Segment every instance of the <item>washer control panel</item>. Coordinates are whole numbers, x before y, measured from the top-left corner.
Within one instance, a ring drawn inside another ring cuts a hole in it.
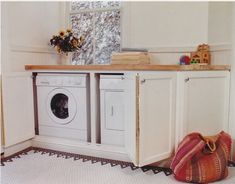
[[[87,75],[85,74],[38,74],[36,78],[36,85],[39,86],[67,86],[82,87],[86,87]]]

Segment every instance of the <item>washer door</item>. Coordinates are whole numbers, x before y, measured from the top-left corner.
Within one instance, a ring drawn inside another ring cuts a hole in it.
[[[72,94],[67,90],[62,88],[57,88],[53,90],[48,94],[48,95],[46,104],[48,113],[50,118],[56,123],[61,124],[61,125],[70,123],[75,117],[77,110],[76,100]]]

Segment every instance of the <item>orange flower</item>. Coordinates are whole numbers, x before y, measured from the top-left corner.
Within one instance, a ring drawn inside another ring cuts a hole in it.
[[[61,51],[60,47],[57,46],[56,49],[59,54]]]
[[[73,30],[70,29],[65,30],[68,32],[66,33],[69,33]]]
[[[65,34],[65,32],[64,31],[60,31],[59,34],[62,38]]]

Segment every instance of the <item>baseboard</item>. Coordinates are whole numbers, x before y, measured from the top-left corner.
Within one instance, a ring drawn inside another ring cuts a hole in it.
[[[59,138],[43,136],[36,136],[32,141],[32,146],[35,147],[43,148],[72,153],[97,157],[111,159],[128,162],[130,162],[130,160],[123,147],[111,146],[105,145],[95,144],[84,142],[80,142],[73,140]]]
[[[23,142],[7,147],[4,147],[4,157],[8,157],[9,156],[25,149],[32,146],[32,140],[28,140]]]

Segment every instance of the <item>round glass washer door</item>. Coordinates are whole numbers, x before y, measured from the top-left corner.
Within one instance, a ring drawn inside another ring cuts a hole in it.
[[[47,97],[46,107],[50,118],[56,123],[61,124],[61,125],[70,123],[75,117],[77,110],[76,100],[74,97],[68,90],[60,88],[56,88],[49,93]]]

